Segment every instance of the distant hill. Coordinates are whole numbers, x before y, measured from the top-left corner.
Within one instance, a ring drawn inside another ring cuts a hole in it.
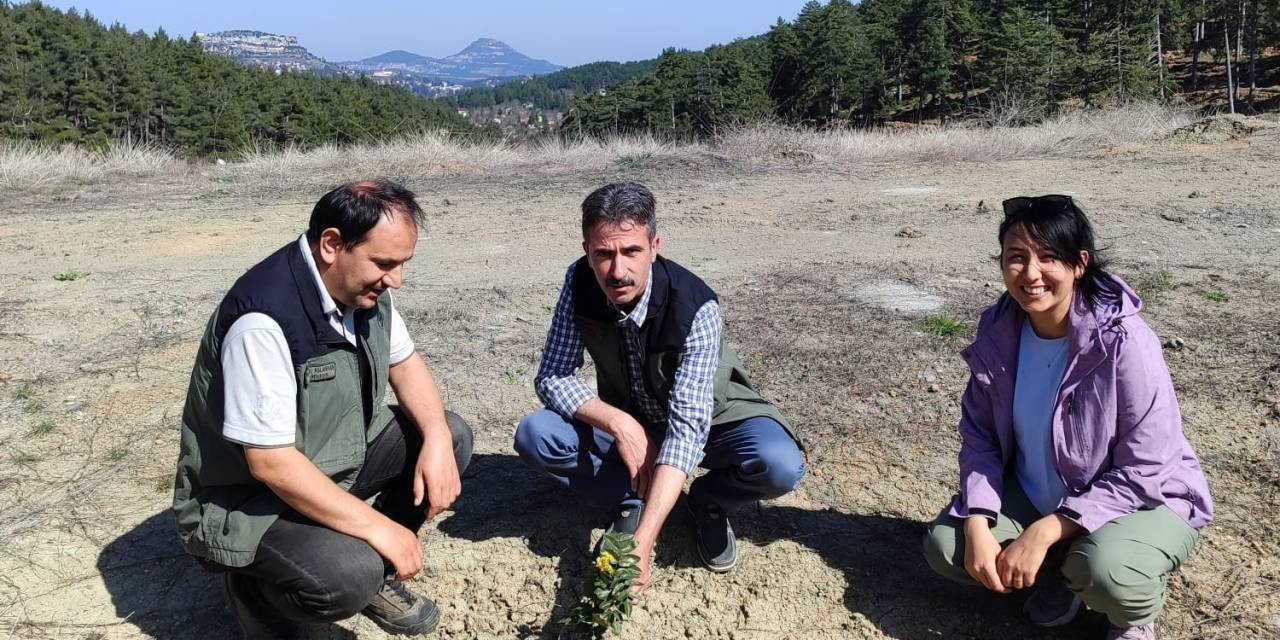
[[[629,81],[653,71],[657,64],[657,59],[628,62],[601,61],[562,69],[553,73],[536,77],[511,80],[489,87],[480,87],[463,90],[443,99],[455,107],[469,109],[490,107],[510,102],[529,103],[539,109],[564,111],[574,95],[606,89],[611,86]]]
[[[433,58],[401,50],[395,50],[361,60],[335,63],[340,67],[350,72],[372,75],[379,77],[427,79],[458,85],[472,85],[500,79],[527,77],[552,73],[564,68],[551,62],[526,56],[503,42],[488,38],[476,40],[459,52],[443,58]]]
[[[104,148],[117,141],[157,145],[193,156],[232,156],[247,148],[265,149],[355,143],[442,129],[467,137],[488,135],[446,106],[367,78],[325,76],[310,72],[286,73],[284,69],[316,67],[291,38],[258,32],[205,35],[206,40],[171,38],[162,29],[151,35],[115,24],[108,27],[87,14],[53,9],[36,2],[18,4],[0,3],[0,138]],[[247,66],[233,58],[204,50],[211,46],[226,45],[256,61]]]
[[[251,30],[230,30],[217,32],[196,34],[206,51],[229,56],[246,65],[285,71],[307,71],[333,74],[337,69],[299,44],[296,37]]]
[[[401,50],[393,50],[382,54],[361,60],[359,63],[370,64],[377,64],[381,65],[386,64],[405,65],[428,64],[438,64],[438,60]]]

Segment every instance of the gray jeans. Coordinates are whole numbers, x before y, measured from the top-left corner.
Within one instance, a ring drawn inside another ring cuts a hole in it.
[[[264,608],[259,614],[267,618],[282,618],[296,622],[315,623],[330,622],[350,617],[361,611],[375,596],[391,569],[390,565],[364,541],[330,529],[290,509],[268,529],[259,545],[254,562],[245,567],[231,570],[243,576],[245,587]],[[419,429],[396,407],[395,419],[371,445],[350,493],[363,500],[376,496],[374,508],[415,533],[425,523],[428,505],[413,506],[412,499],[413,472],[423,443]],[[472,430],[462,418],[451,412],[445,412],[453,440],[455,461],[461,474],[470,461],[473,443]]]

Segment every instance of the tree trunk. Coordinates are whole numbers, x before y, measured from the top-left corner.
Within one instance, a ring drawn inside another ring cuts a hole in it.
[[[1155,19],[1155,33],[1157,60],[1159,89],[1162,102],[1166,100],[1164,80],[1164,75],[1163,54],[1161,34],[1161,24],[1159,12],[1157,11]]]
[[[1091,35],[1090,20],[1092,5],[1091,0],[1085,0],[1083,8],[1084,18],[1084,22],[1082,36],[1082,49],[1085,53],[1089,53]]]
[[[1230,113],[1235,114],[1235,109],[1234,104],[1235,92],[1232,79],[1231,58],[1231,49],[1229,35],[1229,26],[1224,24],[1223,31],[1225,45],[1224,50],[1226,57],[1227,90],[1229,102]]]
[[[1257,80],[1257,61],[1259,56],[1258,37],[1259,0],[1252,0],[1250,7],[1249,46],[1249,58],[1248,75],[1249,79],[1248,110],[1255,113],[1255,96]]]

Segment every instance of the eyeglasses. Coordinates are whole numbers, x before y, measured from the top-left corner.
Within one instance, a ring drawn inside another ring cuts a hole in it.
[[[1056,213],[1075,207],[1074,203],[1070,195],[1053,194],[1044,196],[1028,197],[1018,197],[1007,199],[1002,202],[1003,211],[1006,217],[1027,213]]]

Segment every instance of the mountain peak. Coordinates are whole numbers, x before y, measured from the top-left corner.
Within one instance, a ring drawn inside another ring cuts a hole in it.
[[[468,45],[461,53],[476,51],[500,51],[506,53],[512,53],[516,51],[509,45],[501,41],[491,38],[478,38]]]

